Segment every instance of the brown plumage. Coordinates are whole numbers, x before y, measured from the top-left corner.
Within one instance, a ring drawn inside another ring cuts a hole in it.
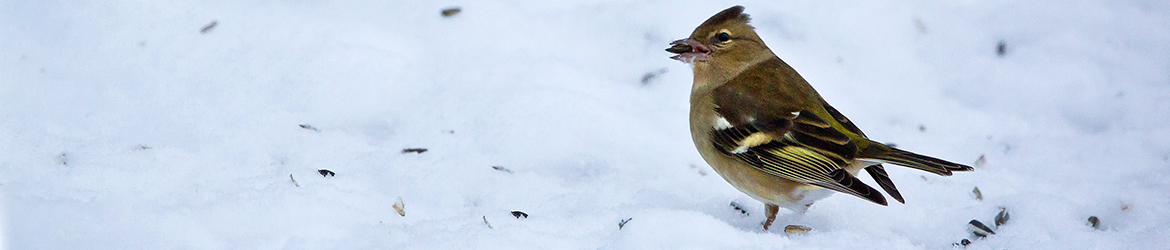
[[[878,184],[898,202],[905,202],[880,163],[891,163],[946,176],[955,171],[972,171],[970,167],[897,149],[869,140],[857,126],[823,99],[795,70],[774,54],[756,34],[741,6],[735,6],[713,16],[696,28],[689,38],[673,42],[669,52],[680,54],[671,58],[693,64],[694,82],[692,86],[690,120],[692,137],[701,155],[725,180],[741,191],[766,204],[765,230],[771,225],[779,206],[802,212],[815,201],[825,197],[833,191],[850,194],[881,205],[887,205],[884,195],[854,177],[864,168]]]

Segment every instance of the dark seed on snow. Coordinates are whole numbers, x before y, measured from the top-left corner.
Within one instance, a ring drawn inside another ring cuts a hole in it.
[[[733,201],[730,204],[734,209],[740,212],[744,216],[749,216],[749,213],[739,204]]]
[[[1006,54],[1006,42],[1002,40],[998,42],[996,48],[996,52],[997,56],[1002,57]]]
[[[511,211],[511,214],[516,218],[520,218],[522,215],[524,218],[528,218],[528,214],[521,211]]]
[[[58,158],[57,160],[58,164],[66,166],[68,166],[68,158],[67,154],[63,152],[56,158]]]
[[[318,172],[320,174],[324,177],[331,176],[335,176],[335,174],[333,171],[326,169],[319,169]]]
[[[652,80],[658,76],[667,72],[667,68],[664,68],[649,72],[645,73],[641,79],[642,86],[643,85],[648,85]]]
[[[968,239],[965,238],[961,240],[959,244],[963,246],[966,246],[971,244],[971,241]]]
[[[443,9],[440,14],[444,17],[451,17],[461,12],[461,8],[459,7],[452,7],[444,9]]]
[[[203,27],[200,31],[200,33],[204,33],[204,34],[210,31],[216,27],[218,23],[217,21],[213,20],[212,22]]]
[[[1008,212],[1005,207],[1000,207],[1001,211],[996,215],[995,220],[995,225],[998,227],[1005,224],[1010,218],[1010,216]]]
[[[493,166],[492,168],[498,171],[500,171],[508,173],[513,173],[512,171],[502,166]]]
[[[316,128],[308,124],[300,124],[299,126],[304,129],[310,130],[313,131],[319,132],[319,129]]]
[[[1100,221],[1098,217],[1094,216],[1090,216],[1088,219],[1088,221],[1091,227],[1095,229],[1099,229],[1100,225]]]
[[[996,233],[978,220],[971,220],[968,225],[968,227],[976,236],[981,237],[985,237],[989,235],[993,235]]]

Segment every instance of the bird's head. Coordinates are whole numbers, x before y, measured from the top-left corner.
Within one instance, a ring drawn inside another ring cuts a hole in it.
[[[734,6],[716,14],[698,26],[688,38],[677,40],[671,43],[672,47],[668,48],[667,52],[679,54],[670,58],[694,65],[697,71],[710,66],[733,71],[774,56],[757,34],[749,23],[750,19],[749,15],[743,13],[744,7],[740,6]]]

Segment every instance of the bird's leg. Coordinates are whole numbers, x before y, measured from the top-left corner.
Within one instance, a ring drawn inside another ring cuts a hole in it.
[[[763,224],[763,227],[766,232],[774,221],[777,213],[778,213],[779,208],[777,205],[765,203],[766,220]]]

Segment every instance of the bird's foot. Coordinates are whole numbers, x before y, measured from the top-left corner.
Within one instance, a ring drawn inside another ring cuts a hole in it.
[[[766,220],[762,223],[765,231],[768,231],[774,222],[779,209],[778,205],[769,204],[765,204],[765,212]],[[788,234],[803,234],[808,232],[812,230],[810,227],[802,225],[791,224],[784,227],[784,232]],[[798,210],[794,216],[799,217],[804,215],[804,210]],[[802,208],[807,209],[807,205]]]
[[[763,227],[765,231],[767,231],[775,220],[776,215],[779,209],[780,208],[776,205],[770,204],[765,204],[765,211],[766,221],[763,222]]]

